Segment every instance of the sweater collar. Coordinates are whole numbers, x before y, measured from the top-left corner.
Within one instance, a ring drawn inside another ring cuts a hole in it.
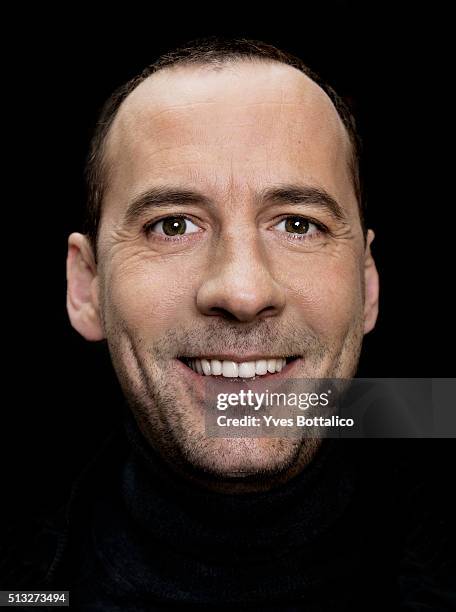
[[[353,488],[353,479],[349,464],[343,456],[340,440],[324,439],[314,458],[299,474],[284,484],[265,492],[236,494],[217,493],[197,486],[174,473],[149,445],[140,431],[130,412],[125,419],[125,429],[130,451],[122,471],[121,484],[121,496],[129,518],[145,539],[177,546],[213,558],[219,558],[222,548],[227,559],[231,557],[247,561],[251,556],[262,557],[266,552],[281,555],[295,547],[301,547],[328,530],[346,508]]]

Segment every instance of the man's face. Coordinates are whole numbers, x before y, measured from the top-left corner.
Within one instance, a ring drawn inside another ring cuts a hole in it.
[[[285,378],[353,377],[358,361],[363,334],[374,326],[376,314],[376,282],[368,249],[364,242],[349,164],[351,143],[339,117],[327,95],[303,73],[281,64],[240,62],[217,71],[193,66],[160,71],[139,85],[125,100],[111,128],[107,145],[108,174],[98,244],[98,263],[91,284],[93,323],[98,314],[101,320],[99,337],[106,336],[119,380],[142,429],[151,444],[171,461],[225,478],[256,473],[277,474],[291,467],[307,442],[281,439],[231,439],[206,437],[201,402],[207,378],[189,367],[189,359],[203,359],[217,370],[217,361],[228,376],[233,376],[237,364],[248,363],[241,371],[251,375],[252,362],[295,357],[280,373],[268,374],[270,383]],[[97,334],[86,331],[72,321],[82,334],[93,339]]]

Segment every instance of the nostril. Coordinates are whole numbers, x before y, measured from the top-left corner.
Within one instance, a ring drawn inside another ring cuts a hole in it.
[[[281,314],[286,302],[286,293],[283,287],[272,278],[267,270],[258,262],[254,261],[254,255],[245,253],[238,249],[239,253],[235,256],[238,261],[234,267],[228,263],[222,269],[214,268],[214,276],[204,279],[196,292],[195,299],[197,309],[203,314],[210,316],[218,316],[228,321],[248,322]]]
[[[237,321],[238,319],[233,313],[228,310],[224,308],[218,307],[212,307],[206,312],[210,316],[218,316],[223,318],[227,320],[228,321]]]
[[[256,316],[260,318],[265,318],[271,316],[273,316],[277,314],[277,309],[273,306],[267,306],[258,312]]]
[[[228,321],[235,322],[250,322],[256,319],[261,319],[276,315],[278,311],[272,306],[268,306],[256,312],[245,312],[240,309],[234,311],[221,307],[212,307],[205,313],[210,316],[218,316]]]

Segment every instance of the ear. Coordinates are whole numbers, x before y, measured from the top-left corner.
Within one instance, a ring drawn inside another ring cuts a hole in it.
[[[372,230],[368,230],[366,244],[364,259],[364,289],[365,293],[364,298],[364,334],[368,333],[374,328],[378,314],[379,290],[379,278],[375,263],[371,253],[371,244],[374,239],[375,235]]]
[[[92,248],[87,237],[79,233],[72,233],[69,237],[68,244],[67,267],[67,310],[73,328],[81,334],[86,340],[93,341],[103,340],[104,336],[99,307],[99,292],[97,270]]]

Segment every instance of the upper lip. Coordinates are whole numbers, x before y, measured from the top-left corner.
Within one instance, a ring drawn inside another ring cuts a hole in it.
[[[204,353],[206,354],[192,355],[184,355],[178,358],[193,359],[202,359],[226,361],[233,361],[237,363],[261,360],[287,358],[299,358],[299,355],[288,354],[274,355],[268,355],[257,353],[246,354],[232,353]]]

